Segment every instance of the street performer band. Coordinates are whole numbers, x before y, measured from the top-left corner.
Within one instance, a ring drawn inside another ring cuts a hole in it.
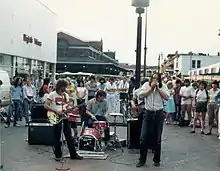
[[[168,94],[167,87],[162,83],[161,79],[160,74],[154,74],[149,82],[142,81],[139,89],[135,90],[133,94],[133,98],[131,102],[131,108],[136,110],[138,105],[138,113],[135,117],[139,117],[140,123],[143,122],[141,127],[140,144],[140,158],[137,167],[141,167],[145,164],[147,155],[147,150],[149,146],[149,141],[153,137],[150,135],[153,135],[154,142],[153,146],[154,154],[154,159],[153,159],[155,166],[160,166],[161,144],[161,138],[163,127],[163,122],[164,118],[163,111],[163,100],[168,100]],[[93,128],[95,121],[102,121],[107,123],[107,119],[108,105],[106,101],[106,92],[103,90],[98,90],[93,97],[87,102],[85,115],[89,116],[89,119],[83,121],[89,128]],[[66,89],[69,84],[65,79],[61,79],[57,81],[55,90],[49,94],[45,103],[44,106],[47,110],[55,113],[58,115],[63,115],[63,113],[70,113],[70,109],[64,109],[63,106],[69,104],[69,96],[66,92]],[[55,157],[58,161],[62,159],[62,151],[61,147],[62,145],[61,138],[61,134],[63,130],[65,136],[71,159],[77,159],[81,160],[83,158],[77,154],[76,150],[72,142],[71,128],[68,119],[63,119],[62,121],[54,125],[55,147],[54,153]],[[107,125],[104,129],[104,138],[105,144],[106,146],[110,138],[109,128]]]
[[[45,103],[44,104],[45,109],[52,112],[56,113],[58,115],[63,115],[63,113],[70,113],[69,109],[64,109],[63,106],[65,105],[69,105],[69,103],[73,103],[70,100],[69,95],[65,92],[68,85],[67,81],[63,79],[61,79],[57,81],[55,90],[49,94]],[[67,143],[67,144],[71,159],[76,159],[80,160],[84,158],[80,156],[77,153],[72,141],[72,136],[70,124],[68,120],[69,119],[64,119],[60,122],[54,125],[54,135],[55,139],[54,146],[55,147],[54,151],[55,159],[56,161],[60,161],[62,158],[62,152],[61,148],[62,144],[61,139],[62,129]],[[91,117],[86,121],[86,125],[90,128],[94,127],[93,126],[93,122],[96,121],[107,121],[106,116],[107,108],[106,95],[105,91],[101,90],[100,90],[96,93],[95,97],[88,101],[86,112],[86,114]],[[110,139],[109,132],[109,127],[104,128],[104,139],[106,146],[109,139]]]

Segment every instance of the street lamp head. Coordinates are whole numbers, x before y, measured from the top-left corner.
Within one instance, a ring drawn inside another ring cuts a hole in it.
[[[139,8],[142,8],[150,6],[149,5],[149,0],[132,0],[132,6]]]

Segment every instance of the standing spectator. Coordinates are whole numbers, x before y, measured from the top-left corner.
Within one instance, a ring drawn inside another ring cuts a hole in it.
[[[173,85],[172,81],[168,81],[167,86],[169,94],[169,98],[165,103],[166,120],[166,124],[170,124],[171,120],[171,115],[172,117],[175,112],[176,112],[175,107],[175,105],[173,97],[174,93]]]
[[[173,120],[175,121],[175,124],[178,124],[181,114],[181,99],[180,95],[181,83],[182,83],[180,79],[177,79],[175,83],[176,87],[174,87],[174,98],[173,96],[174,100],[176,109],[176,111],[173,116]]]
[[[217,123],[218,126],[218,106],[216,102],[215,103],[215,98],[217,95],[219,91],[218,84],[217,80],[212,83],[212,87],[209,91],[209,102],[207,107],[208,111],[209,125],[209,132],[205,134],[207,135],[211,135],[212,133],[212,129],[214,125],[214,119]]]
[[[201,134],[204,134],[205,120],[205,118],[207,110],[207,104],[209,100],[209,96],[208,92],[206,88],[207,88],[207,83],[205,81],[201,81],[199,84],[199,88],[200,89],[196,90],[195,98],[196,106],[196,115],[194,116],[193,129],[191,132],[191,133],[195,133],[195,129],[197,120],[200,120],[201,124]]]
[[[71,78],[68,77],[67,80],[68,81],[68,85],[66,89],[66,91],[70,98],[71,96],[73,98],[74,97],[74,93],[75,87],[73,83],[72,82]]]
[[[188,117],[189,125],[192,117],[192,110],[191,112],[192,106],[192,100],[194,96],[194,92],[191,86],[190,85],[190,80],[186,79],[184,82],[184,86],[183,87],[182,86],[180,90],[181,102],[181,115],[180,122],[183,122],[185,118],[185,114],[187,111]]]
[[[87,85],[88,95],[88,100],[90,100],[96,97],[95,96],[95,95],[98,90],[98,88],[95,77],[93,76],[90,77],[90,81]]]
[[[14,82],[14,84],[11,88],[10,93],[11,104],[10,105],[12,109],[8,114],[6,124],[6,128],[10,127],[11,117],[11,116],[13,113],[13,108],[15,112],[14,113],[14,121],[13,126],[18,126],[17,122],[19,117],[19,113],[21,97],[22,85],[21,78],[19,77],[17,77]]]
[[[26,85],[24,85],[23,90],[24,102],[23,100],[24,106],[24,116],[26,121],[26,125],[24,126],[27,126],[29,122],[29,112],[32,104],[36,97],[36,89],[31,83],[31,82],[30,78],[27,78],[26,81]]]

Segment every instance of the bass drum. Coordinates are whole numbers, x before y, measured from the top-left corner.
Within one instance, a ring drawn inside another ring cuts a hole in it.
[[[79,150],[90,151],[100,151],[101,149],[101,136],[98,130],[97,130],[93,128],[85,128],[81,133],[79,140]]]

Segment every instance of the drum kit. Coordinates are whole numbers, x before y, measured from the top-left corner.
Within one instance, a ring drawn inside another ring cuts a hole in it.
[[[113,117],[114,117],[114,128],[113,137],[106,146],[103,146],[102,143],[102,136],[104,132],[104,130],[110,125],[105,121],[94,121],[93,126],[93,128],[84,128],[84,123],[83,123],[81,132],[78,143],[78,150],[79,148],[78,154],[82,156],[84,156],[88,153],[91,157],[92,154],[96,156],[97,155],[105,155],[104,151],[108,149],[115,149],[118,147],[120,147],[123,153],[123,149],[119,141],[118,137],[116,133],[116,123],[117,117],[123,117],[123,114],[119,113],[110,113],[109,115]]]

